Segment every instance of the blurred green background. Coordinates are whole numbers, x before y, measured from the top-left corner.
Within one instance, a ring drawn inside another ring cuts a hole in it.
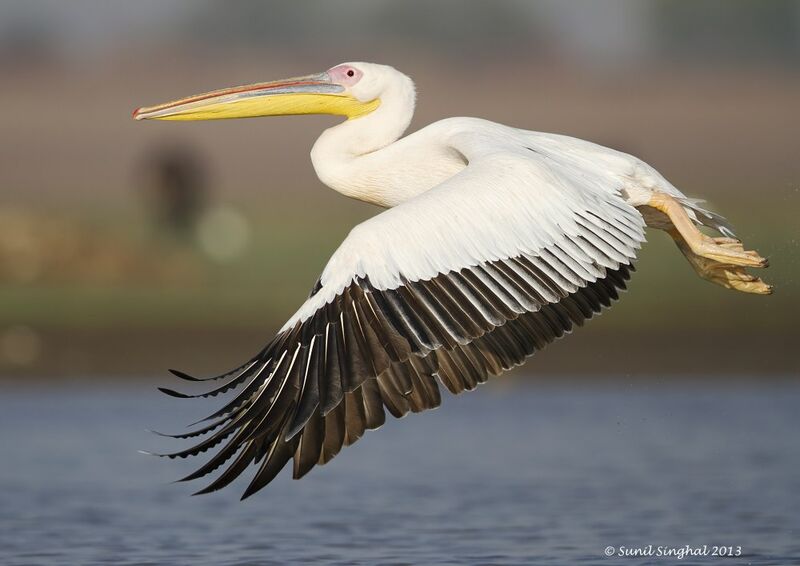
[[[699,280],[664,234],[651,232],[629,292],[615,308],[566,341],[559,342],[526,366],[526,375],[661,376],[734,375],[796,377],[800,372],[796,316],[800,305],[798,230],[800,191],[800,2],[784,1],[413,1],[271,2],[32,0],[0,3],[0,378],[153,377],[171,366],[198,373],[228,369],[257,351],[305,298],[325,262],[352,225],[380,211],[340,196],[317,181],[307,155],[317,135],[336,120],[326,116],[198,123],[135,123],[129,113],[135,108],[210,89],[320,71],[344,61],[364,60],[391,64],[415,78],[420,99],[412,130],[447,116],[477,116],[519,127],[574,135],[635,154],[652,164],[688,195],[708,199],[712,208],[730,218],[745,242],[772,260],[764,276],[777,290],[768,298],[737,294]]]

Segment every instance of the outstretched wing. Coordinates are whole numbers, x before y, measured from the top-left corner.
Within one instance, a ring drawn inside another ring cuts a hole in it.
[[[225,487],[254,462],[258,468],[243,498],[268,484],[291,458],[294,462],[294,478],[303,477],[314,465],[327,463],[344,447],[385,422],[385,409],[396,417],[438,406],[441,400],[438,382],[454,393],[473,389],[488,378],[523,362],[530,355],[610,305],[625,286],[638,248],[644,240],[642,216],[619,196],[619,189],[606,177],[594,175],[532,152],[503,151],[471,156],[468,167],[444,183],[355,227],[331,258],[311,296],[259,354],[239,369],[214,379],[225,379],[221,386],[201,396],[213,396],[238,387],[241,391],[206,420],[211,424],[178,438],[209,436],[191,448],[167,456],[186,457],[217,449],[208,462],[184,480],[202,478],[228,463],[225,469],[201,494]]]

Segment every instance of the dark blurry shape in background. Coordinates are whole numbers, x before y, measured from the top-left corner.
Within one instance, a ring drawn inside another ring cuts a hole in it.
[[[184,240],[192,238],[200,217],[206,207],[208,184],[206,163],[202,155],[187,145],[173,143],[153,148],[140,166],[148,177],[143,187],[145,199],[157,228]]]
[[[610,313],[540,355],[525,368],[530,374],[581,373],[593,368],[618,376],[689,374],[798,374],[796,314],[800,305],[797,216],[800,211],[800,163],[796,133],[800,130],[800,1],[498,1],[494,2],[357,0],[348,2],[176,1],[142,0],[134,3],[28,0],[0,4],[0,199],[0,376],[154,375],[173,365],[198,373],[229,368],[257,350],[305,297],[329,255],[353,224],[379,211],[336,195],[316,180],[307,155],[315,137],[334,121],[319,117],[203,123],[134,123],[129,114],[136,107],[214,88],[318,71],[347,60],[369,60],[394,65],[417,80],[420,104],[412,129],[447,116],[474,115],[524,128],[567,133],[634,153],[648,161],[689,195],[709,198],[712,207],[729,217],[747,242],[770,256],[776,294],[766,299],[733,294],[698,280],[670,243],[656,234],[643,251],[630,291]]]

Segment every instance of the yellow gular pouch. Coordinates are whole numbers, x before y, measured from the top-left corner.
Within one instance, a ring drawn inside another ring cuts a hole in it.
[[[353,97],[345,95],[308,93],[292,93],[263,96],[256,96],[228,101],[205,103],[198,103],[193,109],[190,105],[184,110],[154,118],[161,120],[184,121],[230,119],[268,116],[291,115],[322,114],[340,115],[352,119],[358,118],[375,110],[380,104],[380,98],[367,102],[362,102]]]

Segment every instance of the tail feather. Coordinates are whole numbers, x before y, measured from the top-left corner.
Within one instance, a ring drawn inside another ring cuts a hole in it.
[[[701,199],[696,199],[686,198],[683,203],[690,211],[694,213],[694,219],[702,225],[714,229],[725,237],[736,238],[736,234],[732,225],[726,218],[714,212],[708,210],[700,205],[706,202]]]

